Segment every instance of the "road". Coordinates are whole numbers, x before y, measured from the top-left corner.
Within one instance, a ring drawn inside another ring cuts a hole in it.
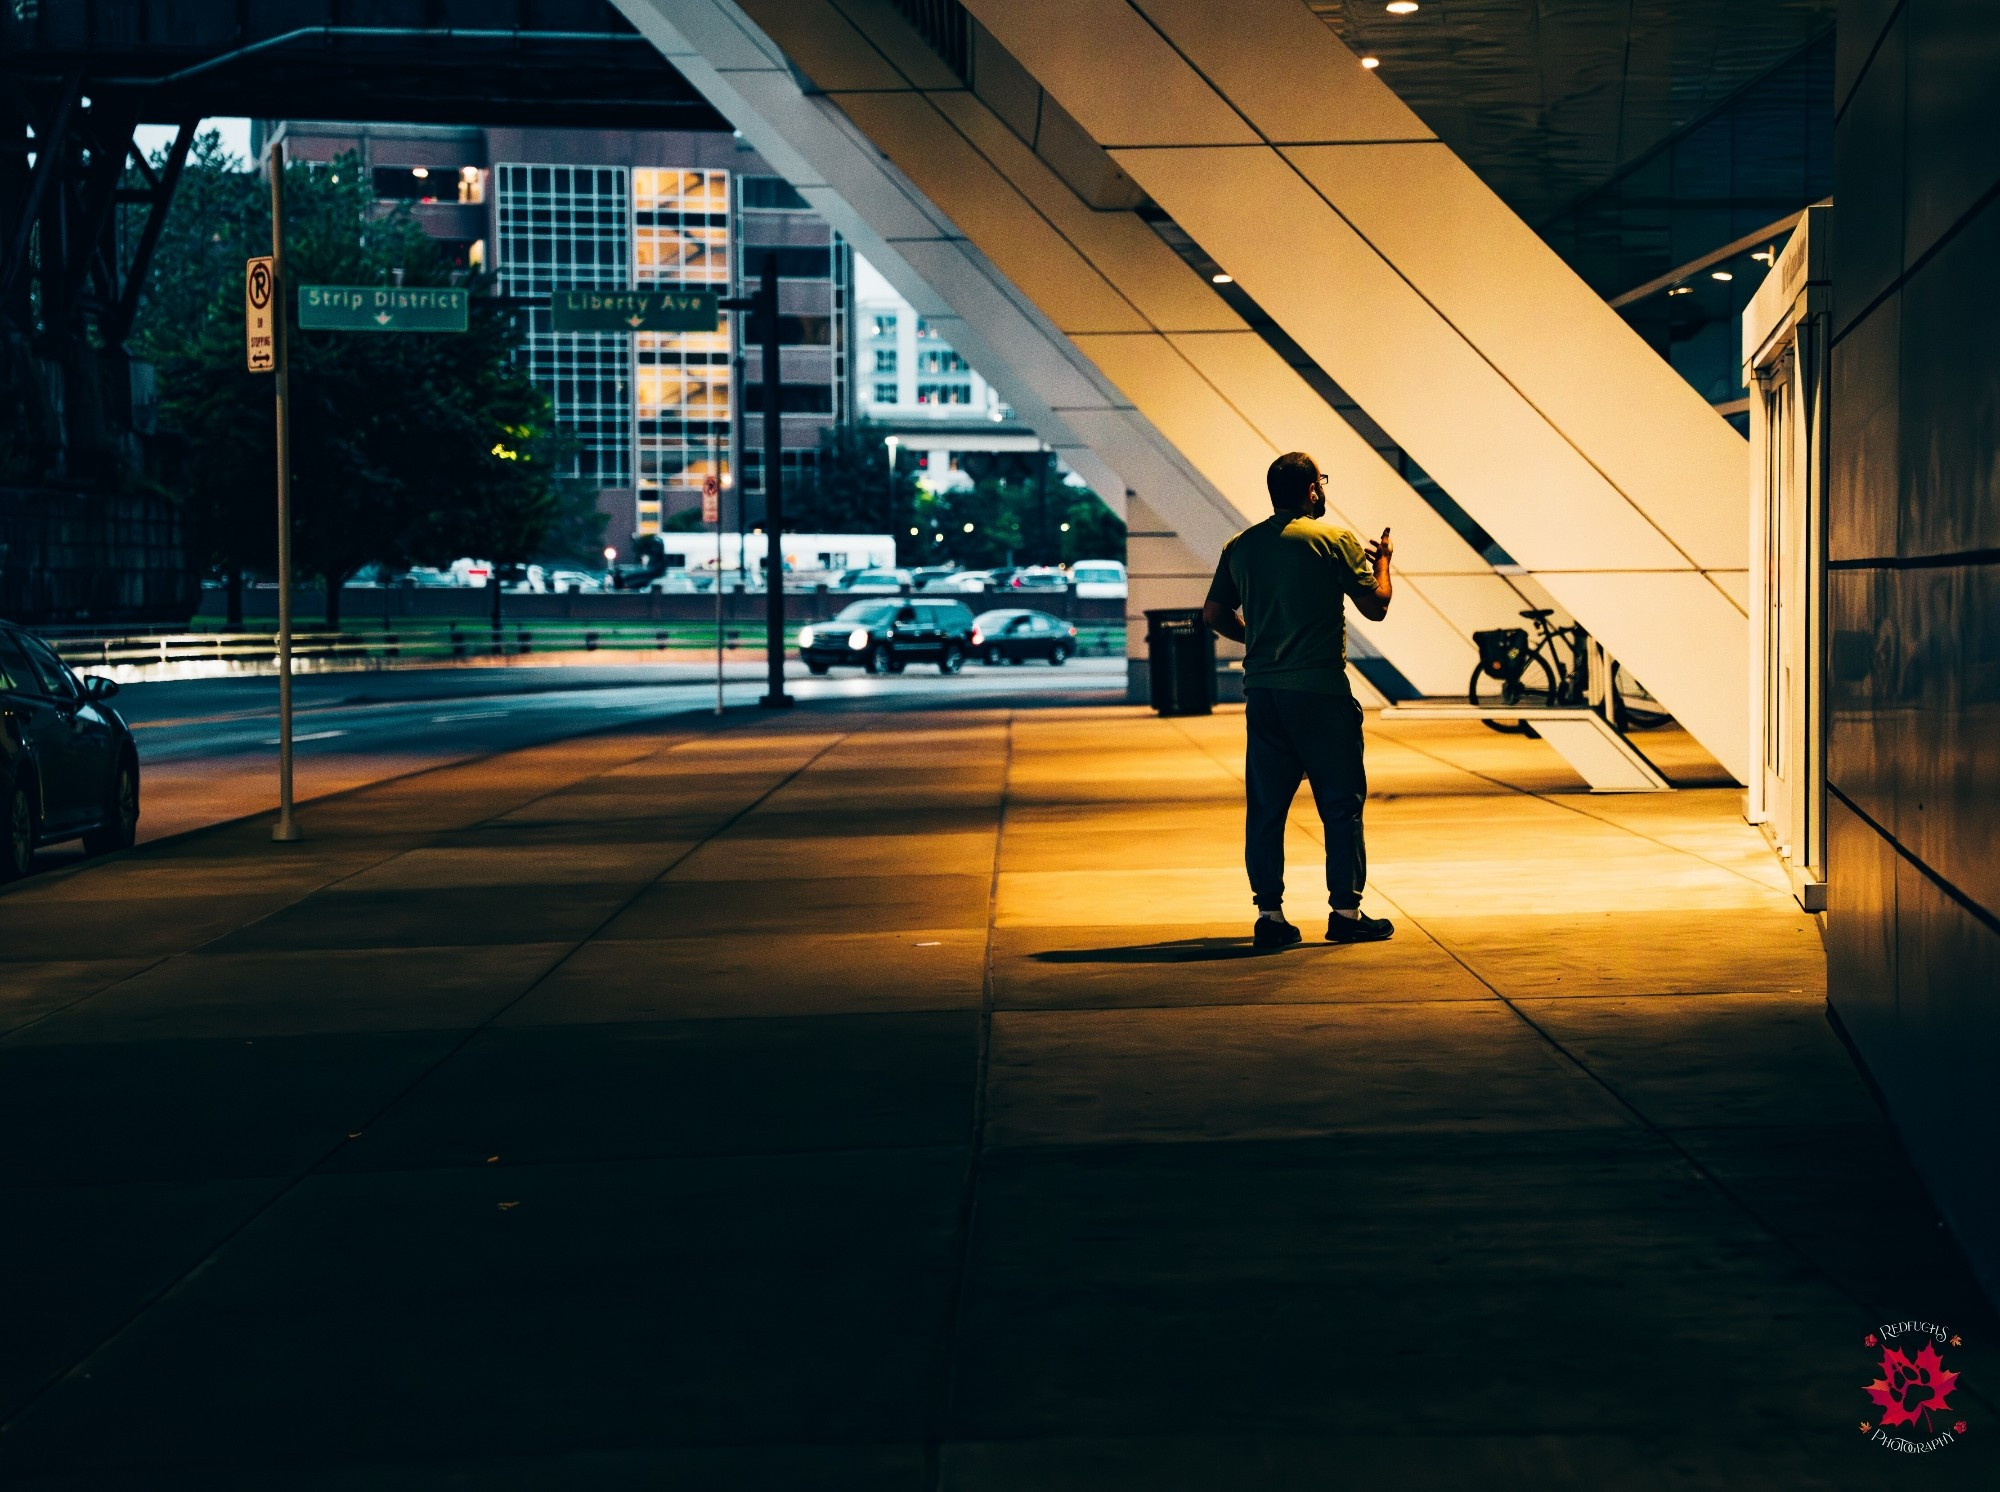
[[[300,676],[295,683],[295,782],[299,802],[453,761],[676,714],[712,712],[716,701],[713,669],[691,663],[533,668],[451,668]],[[273,808],[276,790],[277,688],[271,676],[129,684],[114,701],[140,743],[143,790],[139,836],[142,842]],[[905,675],[879,678],[847,673],[813,679],[795,665],[788,672],[787,691],[814,707],[929,708],[988,703],[1024,707],[1059,701],[1115,702],[1123,699],[1124,661],[1115,658],[1074,660],[1061,670],[1038,664],[990,668],[972,664],[954,678],[914,664]],[[731,666],[724,697],[728,710],[752,708],[765,689],[762,666]],[[72,844],[41,852],[39,866],[72,862],[81,852]]]

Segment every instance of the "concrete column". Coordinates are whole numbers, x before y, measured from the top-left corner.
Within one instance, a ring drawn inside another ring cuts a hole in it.
[[[1526,569],[1647,685],[1718,760],[1745,778],[1746,447],[1740,437],[1297,0],[966,0],[968,9],[1078,124]]]

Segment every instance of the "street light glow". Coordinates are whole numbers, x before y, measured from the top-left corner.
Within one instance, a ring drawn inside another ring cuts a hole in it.
[[[963,526],[963,531],[968,534],[975,532],[975,525],[968,521]]]

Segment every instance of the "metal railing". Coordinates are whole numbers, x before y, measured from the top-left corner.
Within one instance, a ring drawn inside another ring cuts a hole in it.
[[[449,621],[434,624],[417,621],[394,629],[296,631],[293,640],[293,658],[304,670],[417,667],[503,658],[595,654],[659,660],[676,655],[689,661],[716,650],[718,630],[713,622],[583,624],[563,621],[480,625]],[[276,668],[276,632],[254,631],[179,632],[144,635],[51,628],[44,634],[68,665],[79,672],[103,671],[126,677],[266,672]],[[1123,625],[1078,626],[1078,656],[1117,656],[1124,651]],[[726,623],[720,639],[728,650],[763,654],[764,629],[749,623]],[[787,626],[787,649],[795,645],[797,626]]]

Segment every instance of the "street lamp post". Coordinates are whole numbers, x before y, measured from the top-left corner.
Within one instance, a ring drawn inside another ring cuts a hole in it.
[[[893,537],[897,526],[895,507],[895,479],[900,441],[898,436],[892,434],[885,437],[884,443],[887,453],[887,464],[888,480],[885,502],[886,523],[885,531]]]

